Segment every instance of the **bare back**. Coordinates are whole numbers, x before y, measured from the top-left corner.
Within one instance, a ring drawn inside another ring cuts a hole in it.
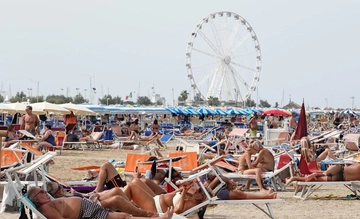
[[[295,122],[295,118],[291,117],[290,116],[289,123],[289,127],[295,129],[296,129],[297,125],[296,120]]]
[[[255,162],[256,163],[256,167],[259,168],[263,169],[265,171],[273,171],[274,169],[275,163],[273,154],[268,150],[266,149],[262,149],[259,153],[259,154]]]

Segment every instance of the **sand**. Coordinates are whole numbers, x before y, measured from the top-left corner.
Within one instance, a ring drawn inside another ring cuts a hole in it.
[[[338,185],[336,186],[324,186],[318,190],[307,200],[303,201],[292,197],[294,190],[293,186],[288,186],[286,190],[278,192],[278,198],[286,200],[284,203],[276,204],[271,205],[277,218],[348,218],[360,218],[359,200],[346,200],[346,195],[352,194],[349,190],[343,186]],[[88,150],[84,151],[76,150],[64,150],[61,155],[56,156],[54,160],[55,164],[50,167],[50,173],[66,181],[77,181],[82,180],[87,171],[74,171],[69,168],[86,165],[100,165],[110,159],[114,159],[117,161],[124,161],[128,152],[134,153],[140,153],[140,150],[127,150],[105,149],[92,151]],[[232,205],[226,204],[208,208],[206,213],[205,218],[269,218],[254,206],[250,204],[238,205]],[[0,215],[0,219],[12,219],[19,218],[18,212],[5,212]],[[168,151],[174,149],[175,146],[171,141],[168,150],[162,150],[163,155],[167,155]],[[315,198],[316,195],[323,197],[332,193],[338,197],[335,198]],[[255,186],[251,192],[258,192]]]

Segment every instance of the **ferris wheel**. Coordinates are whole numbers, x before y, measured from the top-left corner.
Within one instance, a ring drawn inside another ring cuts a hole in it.
[[[194,91],[194,95],[204,98],[206,100],[210,97],[216,97],[221,101],[230,101],[241,102],[246,101],[255,90],[260,77],[261,67],[261,55],[260,46],[256,35],[253,29],[247,21],[239,15],[232,12],[223,11],[210,14],[202,19],[196,26],[192,32],[187,46],[186,57],[186,61],[187,75],[191,83],[191,87]]]

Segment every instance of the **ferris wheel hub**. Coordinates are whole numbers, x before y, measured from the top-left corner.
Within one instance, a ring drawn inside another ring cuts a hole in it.
[[[227,65],[228,64],[231,62],[231,57],[230,56],[226,56],[224,59],[224,61]]]

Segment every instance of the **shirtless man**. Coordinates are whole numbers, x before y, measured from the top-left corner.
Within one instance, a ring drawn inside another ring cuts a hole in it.
[[[84,218],[114,219],[143,218],[148,218],[146,217],[133,217],[129,214],[120,212],[110,212],[106,209],[99,205],[89,200],[78,197],[61,198],[52,200],[49,196],[47,192],[37,187],[31,187],[28,192],[28,197],[35,205],[40,212],[47,218],[67,218],[71,219]],[[165,214],[158,218],[171,218],[173,213],[173,208],[168,208]]]
[[[30,106],[26,106],[26,110],[25,108],[26,113],[23,117],[22,119],[22,123],[20,129],[28,131],[30,133],[35,136],[40,134],[40,122],[38,118],[35,114],[32,113],[32,107]]]
[[[295,121],[296,113],[293,112],[290,118],[289,119],[289,125],[290,131],[290,135],[294,132],[297,126],[297,122]]]
[[[255,161],[251,163],[251,166],[255,168],[251,169],[248,169],[244,171],[244,175],[245,174],[255,175],[255,179],[259,187],[261,192],[269,192],[264,187],[262,183],[261,174],[267,172],[272,172],[274,171],[275,163],[274,157],[272,153],[267,149],[265,149],[262,145],[260,141],[254,141],[250,147],[251,148],[258,153],[258,155]],[[245,189],[249,189],[252,180],[248,180],[247,185],[246,183]]]
[[[258,124],[257,123],[258,115],[256,114],[252,117],[251,118],[249,122],[250,132],[250,136],[252,137],[256,137],[257,135]]]

